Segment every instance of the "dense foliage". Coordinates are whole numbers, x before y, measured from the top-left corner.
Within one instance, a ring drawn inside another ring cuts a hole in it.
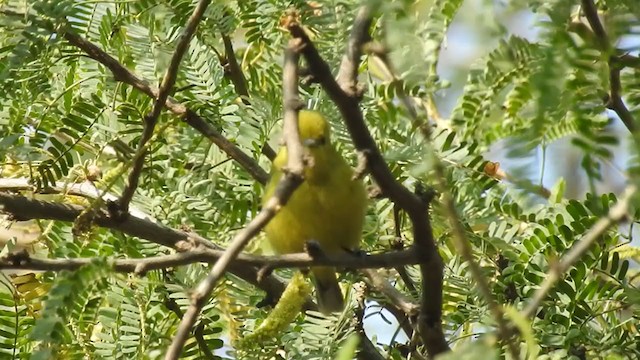
[[[371,30],[373,39],[389,47],[390,75],[374,51],[366,55],[361,66],[362,109],[371,132],[396,178],[410,188],[434,185],[433,153],[444,166],[444,174],[477,261],[496,301],[506,307],[507,318],[519,324],[520,336],[513,338],[524,357],[614,359],[640,357],[640,295],[637,266],[640,250],[631,240],[637,215],[605,232],[553,288],[532,320],[517,315],[554,265],[616,202],[616,195],[597,193],[595,184],[602,180],[602,164],[612,158],[611,146],[622,140],[608,132],[612,120],[621,114],[607,110],[608,101],[621,91],[629,118],[640,120],[640,62],[631,49],[617,49],[618,40],[639,34],[640,6],[635,0],[596,1],[607,32],[605,40],[590,27],[579,1],[512,0],[496,6],[487,0],[480,6],[530,12],[536,16],[537,38],[524,39],[497,25],[490,51],[472,64],[464,89],[450,115],[437,112],[439,96],[447,91],[448,81],[439,76],[439,57],[448,29],[464,2],[457,0],[381,2]],[[169,254],[176,250],[93,224],[90,213],[105,203],[65,193],[42,194],[47,188],[93,180],[99,189],[118,195],[125,185],[152,98],[125,83],[64,35],[76,34],[99,47],[139,77],[156,86],[164,74],[182,30],[197,2],[188,0],[138,1],[4,1],[0,1],[0,179],[28,178],[34,187],[18,193],[49,201],[86,206],[87,212],[74,222],[43,220],[16,222],[8,218],[2,222],[38,235],[26,247],[35,258],[95,258],[77,271],[6,273],[0,293],[0,350],[2,358],[160,358],[171,341],[193,288],[208,271],[208,265],[198,264],[124,275],[111,270],[109,258],[138,258]],[[282,53],[289,36],[281,27],[281,18],[289,9],[296,9],[308,34],[332,69],[338,69],[359,1],[216,1],[209,6],[181,64],[172,98],[192,110],[267,170],[270,162],[261,150],[266,142],[277,149],[282,115]],[[132,207],[172,229],[188,229],[223,247],[258,211],[263,188],[248,171],[181,118],[165,110],[158,120]],[[345,311],[328,318],[314,312],[298,315],[286,330],[254,347],[238,341],[258,327],[272,308],[256,306],[265,299],[262,290],[229,273],[207,303],[182,357],[207,359],[214,350],[222,357],[309,359],[332,358],[357,330],[354,317],[358,297],[350,290]],[[455,249],[447,212],[435,198],[431,213],[434,236],[445,264],[443,326],[451,348],[477,359],[508,352],[480,334],[493,334],[496,323],[465,262]],[[591,191],[581,199],[565,198],[563,180],[547,191],[538,178],[502,173],[484,154],[498,142],[511,157],[526,156],[532,149],[568,137],[578,151]],[[390,251],[398,240],[412,244],[410,226],[388,199],[371,199],[362,246],[366,252]],[[350,138],[335,106],[315,83],[304,83],[300,93],[306,104],[331,118],[336,145],[355,167],[357,161]],[[419,266],[408,266],[406,279],[391,269],[387,278],[399,291],[419,302]],[[414,350],[426,354],[415,338],[408,344],[380,343],[378,350],[390,359],[401,359]],[[378,310],[389,301],[371,287],[367,290],[368,317],[391,316]],[[629,185],[638,180],[635,146],[625,171]],[[258,254],[267,253],[266,243],[257,237],[245,251]],[[343,274],[343,284],[354,284],[364,279],[358,271]],[[237,59],[243,79],[228,64]],[[277,270],[278,275],[289,279],[293,271]],[[367,334],[374,344],[380,334]],[[7,241],[5,254],[16,245]],[[617,71],[622,86],[614,84]]]

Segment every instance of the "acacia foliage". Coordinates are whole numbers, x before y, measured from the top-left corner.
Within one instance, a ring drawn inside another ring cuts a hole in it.
[[[447,82],[438,76],[438,59],[449,27],[464,2],[460,0],[396,1],[382,4],[371,34],[389,46],[398,79],[382,77],[372,55],[364,57],[360,79],[364,89],[362,108],[372,133],[396,177],[407,185],[432,184],[434,175],[428,152],[434,151],[445,165],[445,175],[477,260],[498,302],[519,310],[544,279],[552,266],[615,203],[615,195],[591,192],[582,200],[564,198],[562,181],[550,193],[536,190],[537,179],[496,177],[483,155],[498,140],[506,140],[505,150],[517,156],[557,139],[570,137],[580,152],[586,174],[592,182],[601,179],[601,162],[611,160],[610,145],[620,140],[606,132],[610,116],[603,100],[610,91],[611,56],[617,56],[617,39],[636,33],[640,23],[640,9],[634,0],[597,2],[605,18],[611,48],[603,49],[586,24],[577,1],[510,1],[506,6],[538,15],[539,38],[527,39],[500,32],[492,51],[472,64],[465,86],[450,116],[435,117],[433,98],[446,91]],[[1,177],[29,177],[39,190],[57,182],[83,182],[89,165],[97,165],[105,173],[98,186],[117,194],[122,190],[142,129],[142,119],[154,103],[147,95],[116,81],[110,71],[64,39],[63,32],[72,32],[96,44],[136,74],[154,84],[161,80],[181,31],[194,8],[194,1],[8,1],[0,4],[0,155],[3,160]],[[96,257],[95,263],[75,272],[33,274],[3,279],[7,291],[0,292],[0,350],[4,356],[50,358],[159,358],[170,342],[191,289],[208,270],[199,264],[162,271],[151,271],[141,277],[113,273],[103,258],[151,256],[171,252],[161,246],[94,226],[84,227],[62,222],[38,221],[37,253],[51,258]],[[201,116],[266,169],[270,163],[260,150],[266,141],[276,145],[282,110],[281,61],[288,34],[279,27],[282,14],[292,7],[298,10],[304,27],[334,70],[341,58],[358,3],[354,1],[305,2],[301,1],[255,0],[216,2],[209,7],[181,64],[173,97]],[[612,358],[640,355],[640,291],[632,262],[640,251],[628,243],[627,231],[609,230],[553,289],[531,324],[532,336],[521,339],[522,351],[530,356]],[[167,112],[159,119],[133,206],[173,228],[187,227],[223,246],[257,211],[262,189],[250,175],[200,134]],[[436,200],[432,209],[434,234],[445,263],[443,323],[452,348],[485,356],[493,345],[474,340],[479,333],[490,332],[496,327],[465,263],[455,251],[446,214]],[[264,297],[251,285],[230,275],[217,288],[200,319],[205,345],[189,340],[183,358],[199,358],[257,327],[269,312],[255,307]],[[346,311],[339,316],[302,315],[274,340],[243,351],[245,358],[269,358],[281,350],[291,359],[331,358],[356,328],[351,321],[355,302],[350,296]],[[383,198],[371,202],[362,246],[365,251],[389,250],[397,236],[411,244],[410,230],[394,217],[393,205]],[[304,84],[300,90],[309,107],[320,110],[330,117],[339,149],[355,164],[349,137],[334,106],[315,84]],[[634,118],[639,119],[638,60],[623,65],[622,84],[624,99]],[[223,34],[231,39],[245,79],[248,96],[241,97],[224,62]],[[392,342],[379,349],[394,359],[403,358],[404,347]],[[394,271],[388,277],[401,292],[415,296]],[[429,118],[435,126],[426,140],[417,120]],[[403,105],[403,96],[416,103],[417,119]],[[636,180],[635,156],[628,166],[629,182]],[[413,284],[420,284],[417,267],[407,268]],[[345,284],[360,281],[360,274],[344,274]],[[71,196],[58,196],[54,201],[87,203]],[[256,240],[248,251],[263,252],[263,243]],[[371,316],[380,316],[377,303],[369,302]],[[387,302],[373,291],[368,299]]]

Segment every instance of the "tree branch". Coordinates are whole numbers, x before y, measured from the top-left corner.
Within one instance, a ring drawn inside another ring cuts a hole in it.
[[[620,56],[612,52],[612,45],[605,29],[598,15],[598,10],[593,0],[581,0],[582,9],[595,35],[595,39],[599,48],[608,57],[610,94],[606,106],[616,113],[627,128],[632,133],[636,131],[636,126],[635,119],[622,100],[621,93],[622,90],[620,78],[620,73],[624,63],[629,61],[630,57]]]
[[[610,86],[609,100],[607,103],[607,107],[618,115],[630,132],[634,132],[636,129],[635,119],[624,103],[621,93],[622,91],[622,87],[620,78],[621,68],[616,57],[611,57],[609,64],[610,78],[609,76]]]
[[[190,233],[169,228],[141,212],[133,212],[122,222],[113,220],[106,211],[98,210],[93,215],[93,220],[96,225],[118,231],[127,235],[140,238],[184,252],[201,246],[207,249],[221,251],[217,245],[195,233]],[[0,192],[0,211],[8,214],[17,220],[45,219],[72,222],[83,212],[87,209],[83,206],[62,204],[58,202],[50,202],[37,200],[18,195],[13,195]],[[235,275],[265,291],[268,298],[278,299],[286,287],[283,281],[272,275],[258,279],[258,268],[244,264],[233,264],[230,270]],[[311,309],[316,307],[309,298],[305,307]]]
[[[337,105],[350,133],[356,149],[362,152],[366,157],[368,169],[382,190],[384,195],[388,197],[405,210],[409,212],[416,210],[424,214],[427,206],[410,191],[395,180],[369,132],[365,124],[363,116],[359,108],[359,103],[358,99],[350,95],[342,89],[333,77],[330,69],[302,28],[296,23],[290,25],[289,30],[294,37],[300,39],[304,45],[302,51],[311,71],[332,100]]]
[[[369,32],[372,22],[372,10],[370,6],[363,6],[358,10],[345,51],[345,54],[342,59],[336,80],[344,92],[353,97],[357,97],[359,92],[357,88],[357,82],[358,70],[362,53],[362,47],[372,39]]]
[[[609,49],[610,45],[609,41],[608,36],[599,18],[598,11],[593,0],[582,0],[582,9],[595,35],[601,49]]]
[[[283,71],[284,124],[284,135],[288,153],[288,159],[287,168],[276,189],[274,194],[266,203],[260,212],[243,230],[238,233],[224,253],[213,266],[207,277],[201,281],[193,293],[191,299],[191,304],[187,310],[178,328],[176,335],[165,356],[165,360],[174,360],[179,357],[193,325],[206,302],[217,281],[222,277],[228,266],[239,254],[246,245],[275,215],[287,202],[295,190],[303,181],[304,164],[298,129],[298,113],[300,101],[298,99],[298,55],[297,51],[298,45],[291,41],[285,53],[285,61]]]
[[[288,29],[294,38],[298,38],[304,45],[302,51],[311,72],[338,108],[345,122],[356,149],[365,154],[369,171],[382,191],[382,193],[407,212],[413,225],[414,244],[421,257],[422,289],[423,293],[419,318],[420,334],[429,354],[433,356],[449,350],[442,328],[441,320],[443,265],[434,241],[429,217],[427,204],[397,181],[392,174],[368,130],[359,107],[359,99],[353,90],[356,83],[357,68],[362,51],[362,45],[369,39],[360,30],[369,27],[371,13],[368,8],[360,11],[353,27],[355,31],[351,34],[346,59],[341,69],[340,85],[333,77],[330,69],[300,25],[294,22],[288,25]]]
[[[0,191],[8,191],[12,192],[19,191],[26,191],[37,192],[39,194],[60,194],[77,196],[92,200],[101,199],[107,201],[117,201],[118,197],[110,193],[103,192],[96,187],[92,181],[85,181],[81,183],[67,183],[62,181],[58,181],[54,183],[50,183],[47,188],[38,189],[31,183],[29,178],[23,178],[12,178],[0,179]],[[135,216],[141,218],[147,218],[151,221],[155,222],[143,212],[135,207],[130,206],[128,211]]]
[[[353,269],[368,269],[391,268],[399,264],[408,265],[417,263],[418,258],[412,250],[368,255],[364,256],[355,256],[347,253],[329,257],[323,257],[315,258],[306,253],[296,253],[273,256],[261,256],[240,253],[233,261],[234,265],[247,267],[294,268],[306,268],[314,266],[329,266]],[[224,255],[225,250],[197,247],[193,249],[168,255],[162,255],[144,258],[136,258],[126,259],[114,258],[109,260],[115,272],[134,273],[140,275],[150,271],[199,263],[213,264]],[[54,271],[75,270],[92,262],[94,258],[47,259],[32,257],[27,253],[17,252],[0,257],[0,269],[15,269],[39,271]],[[387,283],[383,285],[384,278],[376,275],[370,276],[370,272],[376,274],[373,269],[364,271],[376,287],[385,288],[384,292],[393,301],[396,306],[409,315],[417,313],[418,306]]]

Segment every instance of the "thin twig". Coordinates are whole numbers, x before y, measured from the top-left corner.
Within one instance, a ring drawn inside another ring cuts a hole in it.
[[[396,94],[408,112],[412,119],[416,119],[418,115],[416,107],[416,102],[405,92],[405,84],[403,80],[397,76],[390,62],[387,49],[383,46],[378,46],[372,44],[367,47],[368,51],[372,52],[371,58],[375,60],[386,77],[385,81],[388,81],[390,85],[394,88]],[[437,114],[437,110],[434,105],[434,110],[433,112]],[[436,119],[440,115],[434,115],[433,118]]]
[[[249,95],[246,79],[235,54],[232,42],[230,38],[227,34],[221,33],[223,43],[225,50],[224,61],[223,67],[225,76],[230,79],[236,91],[245,105],[250,105]],[[275,159],[276,153],[266,141],[262,146],[261,153],[271,160]]]
[[[393,315],[396,319],[400,327],[410,339],[414,332],[415,317],[411,318],[403,312],[392,303],[388,303],[383,308]],[[416,306],[420,306],[417,304],[416,302]]]
[[[610,89],[609,100],[607,103],[607,107],[612,110],[618,115],[629,131],[633,132],[636,130],[635,119],[624,103],[621,96],[622,86],[620,76],[621,71],[620,66],[614,56],[609,61],[610,71]]]
[[[394,306],[402,311],[408,318],[415,317],[420,312],[420,306],[414,301],[399,291],[393,286],[389,282],[385,277],[380,274],[378,270],[374,269],[369,269],[361,271],[367,276],[368,281],[373,288],[385,295]]]
[[[395,238],[392,244],[392,249],[396,250],[400,250],[404,248],[404,240],[403,242],[401,227],[402,229],[402,215],[400,210],[396,205],[393,209],[394,221],[394,226]],[[407,270],[405,266],[400,266],[395,268],[406,287],[412,295],[417,296],[418,292],[416,287],[412,279],[409,275]]]
[[[512,337],[502,307],[496,300],[493,295],[481,268],[476,261],[461,221],[456,210],[454,201],[446,185],[446,178],[443,168],[442,163],[437,162],[434,167],[438,189],[441,193],[442,200],[452,231],[454,243],[458,252],[467,263],[481,295],[487,303],[488,308],[497,324],[500,337],[506,344],[513,359],[520,359],[519,349],[515,343],[511,340]]]
[[[204,323],[200,323],[194,331],[194,336],[202,352],[207,360],[215,360],[216,358],[211,351],[208,346],[204,338]],[[167,309],[172,312],[180,319],[183,317],[183,313],[180,308],[180,307],[174,299],[166,295],[165,294],[164,304]]]
[[[94,183],[90,181],[86,181],[79,183],[68,183],[61,181],[48,184],[48,187],[39,189],[31,183],[29,178],[23,177],[21,178],[14,178],[0,179],[0,191],[24,191],[37,192],[39,194],[60,194],[78,196],[88,199],[93,200],[101,199],[105,201],[115,201],[119,198],[113,194],[101,191],[96,187]],[[135,207],[129,207],[129,212],[140,218],[150,218],[143,212]]]
[[[366,310],[365,302],[367,290],[366,284],[361,282],[354,284],[355,291],[353,293],[357,305],[354,311],[354,315],[355,329],[359,336],[359,349],[356,355],[357,360],[383,360],[385,359],[376,347],[367,336],[363,325],[364,317]]]
[[[419,312],[420,308],[419,304],[409,297],[399,291],[389,283],[388,278],[383,275],[378,268],[364,269],[360,271],[367,277],[366,282],[376,291],[382,294],[387,299],[387,304],[380,304],[395,317],[400,326],[410,338],[413,333],[413,324]]]
[[[284,118],[283,135],[288,153],[286,172],[297,175],[302,180],[304,169],[303,149],[300,138],[298,126],[298,113],[303,104],[299,98],[298,91],[298,72],[299,52],[301,47],[301,43],[294,39],[289,41],[288,47],[285,51],[283,73],[283,106]]]
[[[534,316],[547,295],[555,285],[562,277],[588,250],[610,227],[624,220],[628,217],[628,213],[631,201],[637,190],[636,186],[632,185],[627,188],[619,199],[615,206],[610,209],[606,217],[600,218],[590,229],[562,258],[557,264],[552,264],[544,279],[530,301],[522,312],[522,316],[529,317]]]
[[[215,360],[220,358],[215,356],[214,356],[205,340],[204,335],[204,329],[205,327],[204,323],[200,323],[199,325],[195,327],[194,332],[194,336],[198,345],[200,349],[204,354],[207,360]]]
[[[604,53],[608,58],[609,76],[609,83],[610,89],[607,103],[607,107],[615,112],[630,132],[634,133],[637,127],[633,116],[624,103],[621,92],[622,88],[620,78],[620,73],[624,63],[629,61],[630,57],[619,56],[612,51],[612,45],[605,29],[599,17],[597,8],[593,0],[582,0],[582,9],[595,35],[595,39],[600,51]]]
[[[509,341],[508,332],[508,323],[504,318],[501,306],[496,302],[484,277],[479,266],[473,257],[472,251],[456,210],[454,202],[445,183],[446,179],[441,163],[439,159],[434,159],[438,189],[442,194],[447,216],[452,226],[456,246],[459,252],[468,263],[470,267],[472,275],[478,284],[480,292],[487,302],[489,308],[497,322],[499,330],[504,340],[507,344],[512,357],[515,359],[519,358],[519,352],[515,344]],[[426,138],[429,138],[429,131],[418,117],[414,99],[408,96],[404,92],[404,86],[402,80],[395,76],[395,74],[384,49],[380,49],[376,54],[389,77],[396,89],[414,124],[420,128],[424,134]],[[423,289],[423,300],[426,295]]]
[[[268,200],[260,212],[243,230],[238,233],[224,253],[213,266],[207,277],[198,284],[191,297],[191,303],[185,314],[174,338],[165,356],[165,360],[174,360],[178,358],[196,320],[218,280],[223,276],[227,267],[239,254],[246,245],[275,215],[286,203],[295,190],[303,181],[304,164],[298,130],[298,113],[300,101],[298,99],[298,53],[299,43],[291,41],[285,53],[285,61],[283,71],[284,124],[284,135],[288,153],[287,170],[277,186],[274,196]]]
[[[144,117],[144,126],[133,161],[133,165],[128,177],[127,183],[118,202],[119,208],[122,214],[128,213],[128,208],[138,185],[147,152],[147,143],[151,138],[159,116],[176,81],[177,75],[181,61],[186,51],[200,21],[211,0],[200,0],[196,6],[187,23],[182,33],[160,85],[156,99],[151,112]]]
[[[610,47],[609,39],[604,27],[599,18],[598,11],[593,0],[582,0],[581,2],[583,11],[595,35],[601,49],[609,49]]]
[[[237,60],[231,39],[227,34],[221,32],[221,38],[222,38],[225,51],[223,61],[224,73],[232,83],[237,94],[240,95],[242,100],[245,105],[250,105],[250,102],[248,101],[249,95],[245,76]]]

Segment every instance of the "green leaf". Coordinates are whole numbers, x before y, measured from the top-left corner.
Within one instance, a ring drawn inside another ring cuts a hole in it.
[[[358,348],[358,345],[360,341],[358,333],[353,333],[345,340],[339,350],[334,359],[337,360],[349,360],[353,359],[355,355]]]
[[[551,190],[551,195],[550,193],[549,200],[550,204],[557,204],[561,203],[564,197],[564,195],[566,184],[564,178],[560,178],[554,185]]]

